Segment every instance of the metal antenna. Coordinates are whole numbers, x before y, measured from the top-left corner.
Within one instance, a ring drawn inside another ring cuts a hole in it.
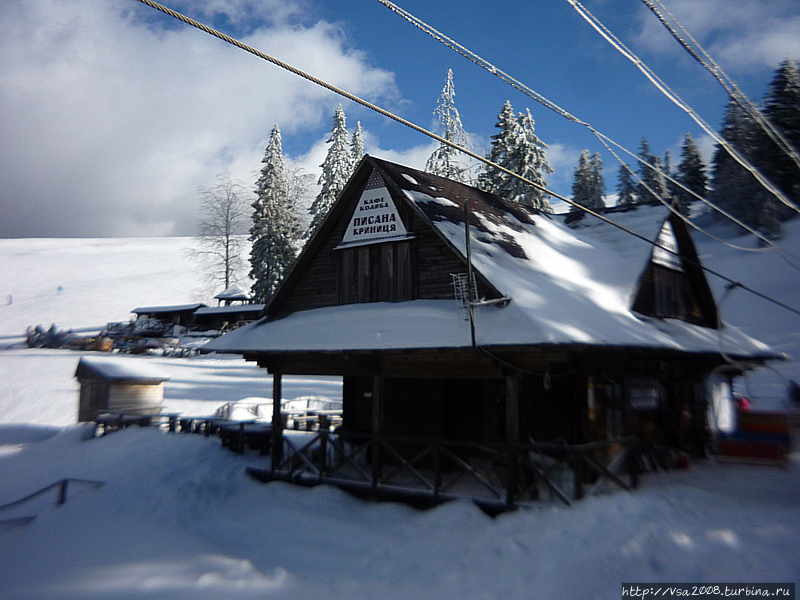
[[[471,259],[471,240],[469,224],[470,212],[469,199],[465,197],[464,206],[464,222],[466,250],[467,268],[467,287],[468,291],[467,308],[470,325],[470,330],[472,347],[476,348],[475,322],[474,319],[474,304],[477,295],[474,291],[474,277]]]

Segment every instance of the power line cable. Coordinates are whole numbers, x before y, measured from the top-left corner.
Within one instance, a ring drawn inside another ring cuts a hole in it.
[[[376,0],[382,5],[439,42],[500,79],[509,85],[562,117],[586,128],[610,151],[609,144],[616,147],[647,168],[659,174],[678,187],[735,223],[744,230],[754,235],[767,245],[762,248],[747,248],[735,245],[713,235],[696,225],[691,225],[697,230],[730,247],[755,252],[767,251],[778,247],[774,242],[729,213],[687,187],[683,184],[600,131],[592,125],[576,116],[472,51],[419,18],[389,0]],[[621,165],[625,164],[615,154],[611,152]],[[793,264],[787,260],[787,264]]]
[[[615,49],[637,67],[654,86],[666,97],[685,112],[735,160],[741,166],[751,174],[761,186],[782,203],[800,214],[800,208],[786,197],[783,193],[774,186],[743,156],[726,140],[720,135],[686,102],[657,75],[647,65],[642,59],[631,50],[578,0],[564,0],[575,9],[577,13]]]
[[[259,50],[183,14],[152,0],[135,0],[141,3],[226,42],[335,93],[440,142],[515,178],[549,195],[581,210],[618,229],[652,246],[674,255],[681,256],[678,252],[654,241],[624,225],[618,223],[601,214],[508,169],[472,151],[364,99]],[[799,310],[748,286],[739,284],[742,289],[800,316]],[[698,262],[692,261],[705,271],[731,284],[737,281]]]
[[[672,13],[658,0],[641,0],[656,17],[678,43],[689,53],[691,57],[707,70],[720,84],[728,94],[730,98],[754,120],[778,147],[792,159],[796,166],[800,169],[800,156],[780,131],[744,93],[732,78],[727,75],[723,69]]]

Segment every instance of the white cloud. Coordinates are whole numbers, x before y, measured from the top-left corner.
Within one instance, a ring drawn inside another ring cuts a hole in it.
[[[548,146],[547,154],[548,160],[555,171],[548,179],[548,187],[553,190],[569,196],[570,194],[570,188],[573,178],[574,170],[578,162],[581,150],[564,144],[555,143]],[[551,204],[556,200],[551,198]]]
[[[763,67],[774,68],[782,59],[800,57],[800,19],[796,0],[702,0],[672,0],[664,5],[724,68],[739,70]],[[653,51],[677,53],[684,52],[650,11],[642,7],[639,14],[640,29],[637,38],[638,43]]]
[[[172,7],[186,14],[190,13],[196,18],[211,18],[223,16],[232,23],[241,26],[250,23],[268,21],[272,23],[284,23],[293,17],[298,17],[304,14],[306,7],[306,0],[295,0],[288,2],[281,0],[205,0],[201,3],[191,0],[181,0],[177,2],[173,2]]]
[[[217,174],[225,171],[248,182],[257,169],[269,130],[276,121],[286,133],[317,128],[340,100],[328,92],[193,29],[156,27],[123,1],[66,3],[54,0],[2,3],[0,17],[6,25],[0,44],[0,69],[4,80],[0,93],[4,140],[0,155],[0,175],[4,182],[0,235],[97,234],[103,235],[193,233],[198,189],[212,184]],[[369,65],[364,55],[348,47],[339,30],[326,22],[304,27],[279,25],[254,29],[244,41],[363,95],[395,99],[397,93],[392,74]],[[204,8],[224,11],[226,5],[245,11],[256,2],[217,0]],[[284,2],[288,13],[295,2]]]

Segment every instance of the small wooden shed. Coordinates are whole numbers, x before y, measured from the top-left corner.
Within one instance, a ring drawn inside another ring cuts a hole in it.
[[[78,422],[92,421],[100,414],[107,412],[144,415],[159,412],[162,406],[164,394],[164,382],[170,378],[158,369],[149,365],[142,359],[127,358],[85,357],[80,358],[75,374],[80,384],[80,394],[78,416]]]
[[[234,302],[239,302],[242,304],[246,304],[250,302],[249,296],[238,287],[232,285],[213,297],[218,300],[218,305],[230,306]]]

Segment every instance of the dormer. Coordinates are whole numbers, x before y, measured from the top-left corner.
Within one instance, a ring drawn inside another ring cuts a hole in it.
[[[639,278],[631,309],[640,314],[652,317],[677,319],[709,328],[717,329],[719,325],[717,307],[697,254],[696,248],[685,224],[677,215],[670,213],[661,226],[655,241],[660,247],[653,248],[648,261]]]

